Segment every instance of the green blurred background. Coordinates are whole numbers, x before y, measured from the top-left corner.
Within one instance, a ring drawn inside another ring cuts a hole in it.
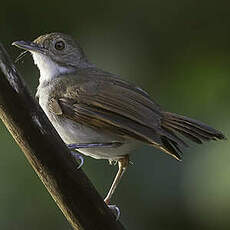
[[[156,101],[169,111],[184,114],[203,121],[221,130],[229,137],[230,129],[229,117],[230,111],[229,105],[230,65],[230,1],[216,1],[176,0],[132,1],[128,0],[104,1],[31,1],[19,0],[21,1],[2,1],[0,9],[0,39],[14,59],[21,52],[9,44],[16,40],[31,40],[42,34],[55,31],[69,33],[79,40],[90,60],[106,70],[116,73],[147,90]],[[121,220],[127,229],[138,230],[158,229],[156,230],[181,229],[230,229],[230,166],[229,141],[208,143],[201,146],[190,144],[191,148],[185,150],[182,163],[152,148],[146,146],[132,154],[131,159],[135,164],[129,168],[112,201],[121,208]],[[15,143],[2,123],[0,127],[0,229],[19,230],[38,230],[42,229],[57,230],[72,229],[69,225]],[[117,168],[108,165],[107,161],[91,159],[87,157],[83,168],[100,193],[104,196],[111,183]],[[38,82],[39,72],[33,64],[31,57],[27,56],[22,63],[16,64],[34,95]]]

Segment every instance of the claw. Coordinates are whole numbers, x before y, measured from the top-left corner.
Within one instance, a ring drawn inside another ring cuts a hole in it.
[[[111,165],[115,165],[114,166],[117,164],[117,160],[109,160],[109,164]]]
[[[72,151],[71,152],[72,156],[78,161],[80,161],[79,166],[78,165],[77,169],[80,169],[84,163],[84,157],[80,154],[76,152]]]
[[[115,205],[108,205],[109,208],[115,216],[116,218],[116,220],[117,222],[120,217],[120,212],[119,208]]]

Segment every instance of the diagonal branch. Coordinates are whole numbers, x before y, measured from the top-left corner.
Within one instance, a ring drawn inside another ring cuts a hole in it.
[[[124,230],[124,227],[116,220],[95,189],[81,169],[77,170],[77,165],[67,148],[59,136],[38,104],[33,99],[30,95],[25,84],[10,59],[3,46],[0,43],[0,117],[24,153],[30,163],[63,213],[74,229],[93,230]]]

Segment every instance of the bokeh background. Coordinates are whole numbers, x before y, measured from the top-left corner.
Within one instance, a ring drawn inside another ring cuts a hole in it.
[[[0,39],[14,59],[21,52],[9,44],[16,40],[31,40],[44,33],[56,31],[68,33],[80,41],[90,60],[106,70],[116,73],[147,90],[153,98],[167,110],[189,116],[203,121],[221,130],[229,137],[230,133],[230,110],[229,106],[230,94],[229,90],[230,80],[230,1],[162,0],[137,1],[133,0],[58,1],[31,1],[21,0],[19,1],[2,1],[0,9]],[[201,145],[193,145],[184,151],[183,161],[179,162],[155,149],[146,146],[133,153],[131,159],[135,165],[130,166],[112,201],[121,208],[121,220],[128,229],[137,230],[210,229],[215,230],[230,229],[230,145],[228,140]],[[24,156],[2,123],[0,127],[0,229],[19,230],[35,230],[42,229],[57,230],[72,229],[26,160]],[[87,157],[83,169],[101,194],[105,195],[118,168],[108,165],[108,162],[91,159]],[[38,83],[39,73],[32,61],[32,57],[28,56],[17,66],[34,94]]]

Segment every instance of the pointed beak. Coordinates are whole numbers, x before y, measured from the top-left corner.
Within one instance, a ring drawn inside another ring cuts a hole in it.
[[[44,54],[46,54],[46,50],[47,51],[44,47],[39,46],[37,43],[25,41],[16,41],[11,44],[19,48],[23,49],[27,51],[36,52]]]

